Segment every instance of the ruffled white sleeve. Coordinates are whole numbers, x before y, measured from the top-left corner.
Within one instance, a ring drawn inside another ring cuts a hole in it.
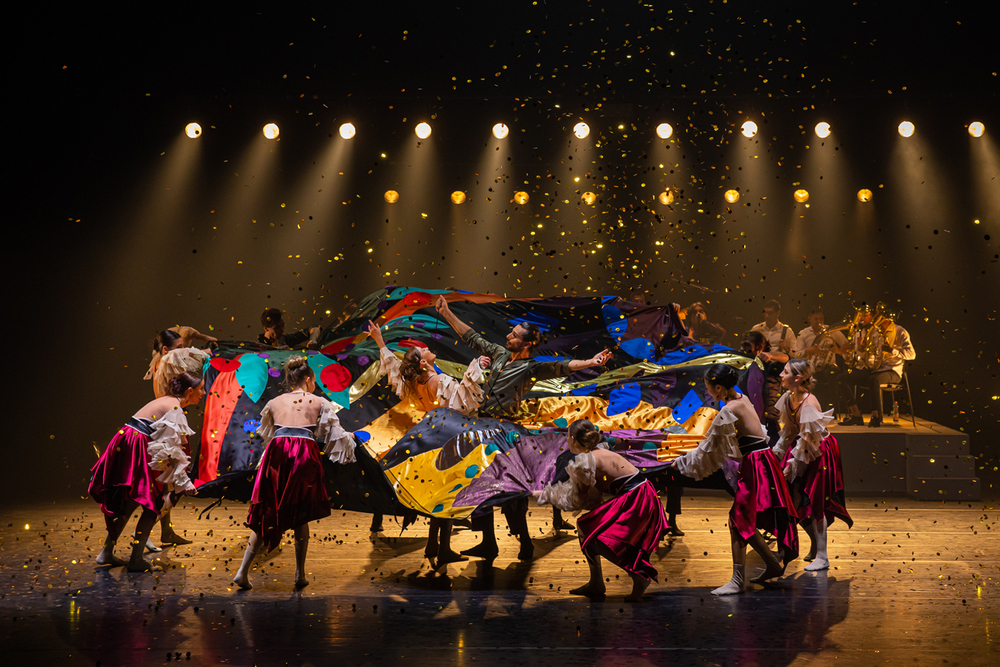
[[[147,446],[148,465],[151,469],[161,472],[156,480],[163,484],[167,492],[181,493],[193,485],[187,473],[187,466],[191,463],[183,447],[186,438],[196,433],[189,427],[182,408],[178,407],[170,410],[162,417],[152,423],[153,431]]]
[[[484,399],[484,394],[480,384],[483,374],[478,359],[474,359],[469,365],[463,377],[460,381],[453,377],[446,374],[438,374],[438,404],[468,415],[477,409]]]
[[[569,480],[545,486],[538,497],[538,505],[551,504],[563,511],[574,511],[584,509],[592,509],[603,503],[603,496],[596,486],[596,458],[590,453],[585,452],[578,455],[567,465],[566,469],[569,476]]]
[[[323,453],[329,457],[332,462],[341,464],[352,463],[356,461],[354,450],[355,446],[355,441],[351,433],[342,428],[337,413],[342,408],[337,404],[323,398],[323,403],[318,417],[315,435],[318,443],[325,443]]]
[[[388,375],[389,383],[393,390],[399,398],[403,398],[406,390],[406,386],[400,372],[401,366],[401,361],[393,352],[386,347],[380,348],[380,374],[384,374]]]
[[[776,407],[780,414],[780,419],[783,425],[777,443],[772,447],[772,451],[779,462],[782,461],[788,446],[793,442],[798,434],[795,423],[790,414],[789,403],[791,392],[786,392],[777,400]]]
[[[795,446],[792,451],[792,457],[802,464],[807,465],[821,456],[820,442],[830,434],[825,426],[835,420],[833,408],[823,413],[813,406],[805,403],[801,406],[800,417],[800,433]]]
[[[695,449],[675,459],[675,467],[685,476],[700,480],[720,469],[727,460],[739,461],[742,457],[739,447],[735,424],[738,420],[736,415],[725,405],[716,416],[704,438]]]
[[[256,432],[263,440],[265,446],[269,443],[274,436],[276,429],[270,404],[269,402],[263,409],[260,414],[260,424],[256,430]]]

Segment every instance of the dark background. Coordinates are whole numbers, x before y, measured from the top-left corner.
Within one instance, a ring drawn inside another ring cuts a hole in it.
[[[170,325],[187,324],[224,339],[253,339],[264,306],[281,306],[291,324],[328,324],[353,300],[386,284],[458,288],[526,297],[567,293],[642,294],[651,302],[706,300],[711,317],[736,335],[761,320],[761,301],[779,298],[784,321],[799,331],[812,305],[822,304],[831,323],[849,314],[851,301],[885,301],[898,309],[919,354],[910,371],[918,416],[970,433],[986,481],[998,462],[998,253],[1000,249],[1000,88],[995,37],[979,3],[940,3],[923,12],[897,3],[715,3],[533,2],[448,4],[292,5],[258,13],[240,6],[31,6],[10,17],[7,66],[13,80],[6,110],[10,159],[4,270],[8,425],[3,440],[2,502],[84,495],[94,452],[153,392],[143,379],[154,333]],[[894,129],[905,118],[917,124],[915,137],[904,141]],[[423,119],[435,128],[429,140],[417,141],[412,127]],[[280,141],[265,141],[260,128],[269,121],[281,126]],[[338,138],[337,127],[350,120],[359,130],[350,143]],[[581,119],[591,124],[591,137],[577,141],[570,130]],[[832,123],[833,135],[820,141],[811,130],[821,119]],[[973,119],[986,123],[986,136],[973,140],[965,129]],[[747,118],[761,128],[754,140],[738,134]],[[198,141],[182,136],[191,120],[204,127]],[[675,127],[669,142],[653,134],[660,121]],[[502,142],[489,133],[500,120],[512,131]],[[741,201],[727,208],[721,193],[740,188]],[[677,199],[669,208],[654,201],[668,187]],[[791,199],[800,186],[811,193],[808,207]],[[461,207],[448,201],[453,189],[468,193]],[[875,200],[861,205],[854,195],[864,186]],[[381,197],[390,187],[402,195],[393,206]],[[524,207],[512,202],[515,189],[530,193]],[[599,196],[594,207],[580,203],[585,190]]]

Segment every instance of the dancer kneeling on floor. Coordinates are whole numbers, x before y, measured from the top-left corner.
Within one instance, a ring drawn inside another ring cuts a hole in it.
[[[668,525],[662,506],[651,483],[640,475],[638,469],[618,453],[597,448],[602,439],[600,433],[589,420],[578,420],[570,425],[566,444],[575,457],[567,466],[569,481],[547,485],[543,490],[534,492],[539,504],[551,503],[565,511],[592,509],[577,520],[581,548],[588,561],[590,576],[588,583],[569,593],[596,598],[604,597],[606,589],[600,560],[602,556],[627,571],[633,583],[633,591],[624,599],[638,602],[652,579],[656,581],[657,573],[648,560]],[[614,498],[603,503],[603,493],[613,494]]]
[[[757,583],[782,575],[788,562],[798,556],[798,542],[795,524],[796,515],[787,485],[778,462],[768,445],[767,438],[751,400],[734,389],[739,373],[730,366],[716,363],[707,370],[704,380],[706,391],[713,399],[725,402],[702,441],[695,449],[677,458],[672,464],[684,475],[699,480],[725,466],[734,478],[735,501],[728,518],[732,540],[733,576],[729,583],[711,591],[715,596],[745,592],[746,547],[748,543],[763,559],[766,569],[750,581]],[[779,551],[777,556],[769,550],[758,529],[766,530],[778,537]]]
[[[337,414],[338,405],[313,393],[316,387],[315,376],[304,357],[289,359],[285,367],[288,392],[272,399],[261,412],[261,423],[256,432],[265,440],[265,449],[259,463],[246,524],[252,531],[241,565],[232,581],[241,588],[250,590],[249,570],[261,547],[270,552],[277,548],[285,531],[295,529],[295,587],[306,587],[305,561],[309,535],[308,522],[330,516],[330,501],[323,480],[323,471],[318,443],[325,443],[324,453],[337,463],[349,463],[355,461],[353,437],[341,427]]]
[[[183,408],[197,404],[205,395],[203,379],[185,371],[171,379],[167,386],[167,395],[147,403],[117,432],[91,471],[93,475],[89,488],[90,495],[100,504],[105,516],[108,533],[102,549],[97,558],[98,565],[125,565],[132,572],[152,571],[153,566],[141,557],[149,534],[159,515],[169,511],[179,494],[194,495],[195,487],[188,477],[186,469],[190,461],[184,450],[187,438],[195,433],[188,426]],[[137,505],[143,510],[136,528],[130,560],[126,561],[114,556],[114,546]]]
[[[810,562],[804,570],[813,571],[828,569],[829,565],[827,550],[827,526],[838,517],[850,527],[854,524],[845,506],[843,475],[839,446],[834,436],[827,431],[826,425],[835,420],[833,408],[822,413],[820,403],[811,392],[814,380],[812,364],[808,360],[794,359],[787,363],[781,374],[782,385],[788,390],[777,402],[783,425],[781,435],[773,450],[776,458],[780,461],[800,518],[800,522],[811,538],[810,554],[803,559]]]

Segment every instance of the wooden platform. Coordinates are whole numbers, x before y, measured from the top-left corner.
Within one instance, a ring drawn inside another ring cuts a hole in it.
[[[981,496],[980,480],[975,476],[975,459],[971,454],[969,436],[936,423],[918,419],[914,428],[909,416],[901,416],[899,422],[888,421],[878,428],[863,426],[837,426],[830,428],[840,446],[846,486],[849,493],[872,495],[904,495],[923,500],[979,500]]]

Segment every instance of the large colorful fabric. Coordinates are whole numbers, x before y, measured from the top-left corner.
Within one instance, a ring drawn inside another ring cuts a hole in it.
[[[350,319],[322,333],[319,350],[306,352],[276,351],[252,343],[222,345],[206,368],[207,401],[198,471],[200,480],[221,479],[202,488],[201,495],[243,498],[264,446],[254,433],[260,409],[281,390],[284,363],[292,356],[306,354],[317,376],[318,391],[345,407],[338,415],[344,428],[355,432],[369,458],[358,458],[363,467],[377,461],[382,474],[380,481],[366,469],[362,482],[344,476],[359,473],[352,463],[326,477],[334,507],[391,513],[411,511],[444,518],[466,516],[475,508],[452,506],[455,495],[488,468],[498,452],[510,450],[518,436],[563,430],[575,419],[589,418],[602,430],[655,435],[642,441],[655,444],[655,458],[665,461],[695,446],[717,412],[705,395],[701,379],[708,364],[727,363],[743,369],[750,360],[722,346],[679,346],[684,330],[674,309],[628,302],[616,297],[559,297],[544,299],[508,299],[497,295],[391,286],[366,296]],[[490,340],[502,343],[513,326],[524,321],[537,324],[547,339],[534,352],[542,360],[590,358],[607,347],[614,355],[604,369],[589,369],[536,384],[521,405],[516,422],[435,417],[396,397],[385,379],[379,380],[379,349],[364,331],[369,319],[382,327],[386,346],[400,353],[413,346],[427,346],[437,354],[437,369],[460,379],[475,354],[436,313],[432,302],[442,294],[457,317]],[[447,420],[449,438],[428,426]]]

